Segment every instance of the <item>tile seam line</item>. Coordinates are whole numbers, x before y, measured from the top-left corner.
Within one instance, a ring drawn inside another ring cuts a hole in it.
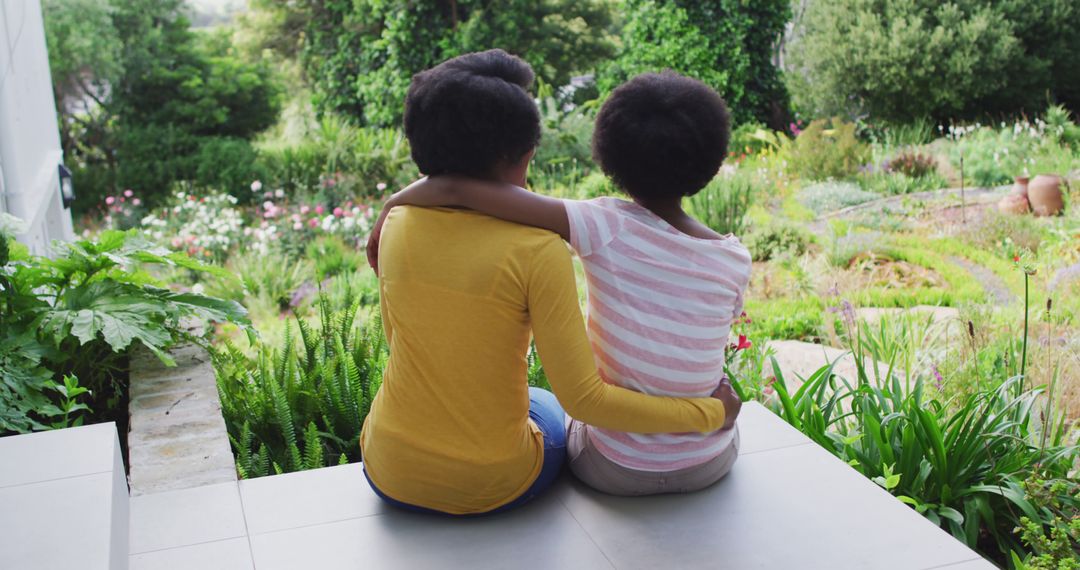
[[[765,449],[760,449],[755,451],[745,452],[740,452],[738,456],[746,456],[776,451],[815,444],[814,440],[800,443]]]
[[[247,519],[247,514],[244,499],[244,494],[241,490],[239,482],[237,479],[235,489],[240,501],[241,513],[244,524],[244,537],[248,546],[249,560],[250,560],[252,569],[256,569],[255,562],[254,551],[252,543],[250,528]]]
[[[981,560],[985,560],[981,557],[977,556],[974,558],[967,559],[965,560],[957,561],[939,565],[924,568],[921,570],[934,570],[956,566],[961,564],[965,564],[971,562],[975,562]]]
[[[0,490],[32,485],[78,478],[109,473],[112,473],[111,469],[107,470],[83,473],[33,481],[12,484],[0,485]]]
[[[561,497],[556,497],[556,498],[560,505],[571,517],[588,539],[597,549],[605,559],[613,570],[617,570],[617,567],[605,551],[596,541],[589,532],[568,507]]]
[[[176,545],[172,546],[136,552],[130,552],[129,557],[142,555],[197,546],[245,538],[244,534],[235,536],[225,537],[208,540]]]
[[[320,526],[339,523],[354,520],[383,516],[385,513],[371,513],[371,514],[347,517],[333,520],[314,523],[309,523],[291,527],[281,528],[260,532],[250,533],[248,537],[262,536],[295,530],[303,529]]]

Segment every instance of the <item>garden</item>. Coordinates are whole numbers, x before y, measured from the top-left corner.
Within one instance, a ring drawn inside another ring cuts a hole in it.
[[[20,220],[0,219],[0,435],[124,419],[131,351],[148,350],[168,365],[170,347],[195,342],[210,353],[239,476],[251,478],[361,461],[358,436],[388,358],[380,319],[378,282],[362,251],[385,197],[418,177],[400,126],[402,102],[412,74],[460,53],[499,46],[522,56],[536,68],[543,135],[528,176],[531,190],[570,200],[620,194],[591,161],[590,138],[597,107],[616,85],[642,71],[669,68],[702,79],[726,97],[734,122],[728,158],[707,189],[688,199],[688,210],[716,232],[736,234],[754,257],[745,313],[732,330],[727,370],[742,400],[756,400],[919,513],[1003,568],[1080,569],[1080,75],[1076,74],[1080,8],[1067,1],[912,3],[651,0],[506,2],[251,1],[248,10],[214,28],[191,29],[188,9],[180,0],[48,0],[43,2],[63,147],[80,195],[74,206],[81,239],[38,258],[12,239]],[[546,386],[542,362],[530,354],[529,383]]]

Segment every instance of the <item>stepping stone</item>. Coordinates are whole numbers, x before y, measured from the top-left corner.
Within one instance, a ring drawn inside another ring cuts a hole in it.
[[[908,308],[885,308],[869,307],[856,309],[856,317],[871,325],[876,326],[882,318],[894,319],[899,316],[910,314],[917,316],[922,320],[932,316],[933,323],[943,323],[958,320],[960,314],[959,309],[952,307],[946,307],[927,305],[920,305]]]
[[[774,356],[785,380],[789,392],[794,392],[808,378],[823,366],[836,361],[833,373],[853,383],[858,379],[854,358],[847,350],[806,342],[789,340],[769,341],[766,346],[774,351]],[[884,378],[888,371],[888,365],[866,359],[871,382],[876,380],[872,371],[876,366],[879,378]]]

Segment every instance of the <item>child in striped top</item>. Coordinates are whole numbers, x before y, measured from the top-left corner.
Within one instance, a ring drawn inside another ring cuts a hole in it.
[[[627,495],[693,491],[714,483],[726,474],[737,456],[738,432],[733,428],[739,401],[723,377],[724,355],[732,322],[740,316],[752,266],[749,252],[733,235],[721,236],[688,215],[681,207],[682,198],[698,193],[716,175],[728,148],[729,118],[723,99],[703,83],[671,72],[639,75],[614,91],[597,115],[592,154],[601,168],[633,201],[605,198],[583,201],[553,199],[514,186],[461,178],[435,177],[420,181],[393,196],[384,207],[383,216],[395,205],[460,206],[519,223],[550,229],[565,237],[582,260],[588,283],[587,328],[601,377],[607,382],[654,395],[687,397],[715,395],[732,403],[726,428],[712,433],[637,434],[612,431],[571,422],[567,448],[572,471],[586,483],[604,492]],[[377,264],[378,223],[369,242],[369,256]]]

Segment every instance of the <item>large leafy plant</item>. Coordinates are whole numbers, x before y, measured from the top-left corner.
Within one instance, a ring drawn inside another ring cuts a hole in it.
[[[174,364],[166,349],[182,340],[203,341],[181,324],[186,319],[234,323],[251,332],[245,309],[237,303],[163,288],[145,269],[149,266],[181,267],[196,272],[223,273],[180,254],[153,245],[132,232],[105,231],[96,239],[56,245],[54,258],[35,256],[0,232],[0,408],[0,433],[20,432],[79,423],[90,410],[78,398],[91,402],[103,419],[110,416],[125,390],[127,353],[133,346],[142,344],[166,364]]]

